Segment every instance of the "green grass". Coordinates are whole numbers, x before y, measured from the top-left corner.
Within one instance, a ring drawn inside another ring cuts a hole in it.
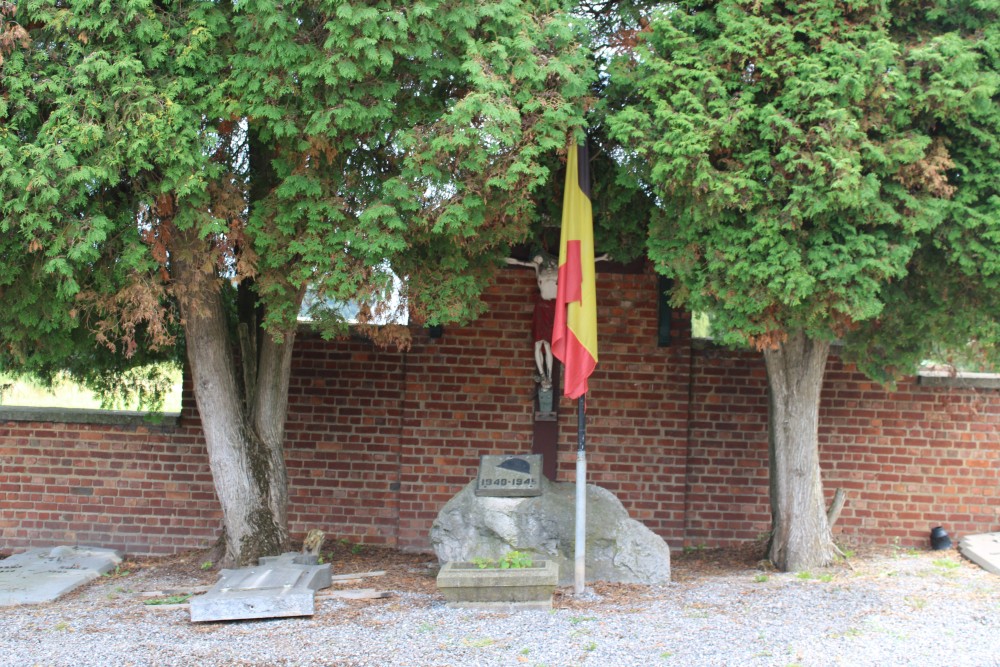
[[[22,379],[14,380],[8,375],[0,373],[0,406],[44,407],[78,409],[102,409],[100,398],[87,388],[66,379],[59,380],[50,388]],[[181,371],[177,370],[172,373],[174,384],[173,388],[165,398],[163,412],[179,412],[181,405]],[[122,409],[136,409],[134,405]]]
[[[466,637],[461,640],[462,645],[469,648],[483,648],[491,646],[496,642],[492,638],[487,637],[479,638]]]
[[[193,596],[190,594],[179,594],[177,595],[168,596],[161,598],[150,599],[144,602],[144,604],[150,606],[182,604],[188,601]]]
[[[949,559],[936,559],[933,561],[933,565],[939,568],[941,568],[947,571],[953,570],[961,567],[960,563]]]

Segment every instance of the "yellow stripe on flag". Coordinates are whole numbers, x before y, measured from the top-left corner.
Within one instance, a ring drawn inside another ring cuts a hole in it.
[[[573,143],[569,148],[563,207],[555,320],[552,339],[552,352],[564,365],[564,395],[574,400],[588,392],[588,378],[595,368],[598,357],[597,332],[597,318],[592,210],[589,194],[589,161],[586,144],[580,149]]]

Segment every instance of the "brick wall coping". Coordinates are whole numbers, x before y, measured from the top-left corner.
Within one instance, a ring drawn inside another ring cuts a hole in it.
[[[179,413],[154,413],[142,411],[109,410],[70,408],[11,406],[0,406],[0,422],[29,422],[122,425],[131,426],[152,425],[169,428],[176,427],[179,421]]]
[[[918,384],[923,386],[936,387],[954,387],[988,389],[1000,389],[1000,374],[996,373],[954,372],[944,370],[926,370],[920,372],[918,376]]]

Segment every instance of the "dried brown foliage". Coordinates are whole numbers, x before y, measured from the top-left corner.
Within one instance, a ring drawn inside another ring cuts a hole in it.
[[[947,172],[954,164],[942,138],[938,138],[933,141],[923,159],[911,164],[902,167],[895,176],[895,180],[900,183],[911,191],[925,191],[939,197],[947,199],[952,197],[957,189],[948,182]]]

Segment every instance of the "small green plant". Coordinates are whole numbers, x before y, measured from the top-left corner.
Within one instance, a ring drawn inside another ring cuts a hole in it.
[[[901,549],[901,543],[900,539],[897,535],[893,540],[891,547],[893,551],[894,557],[899,557]]]
[[[461,643],[465,646],[471,648],[484,648],[494,644],[494,640],[488,637],[480,638],[470,638],[468,637],[463,639]]]
[[[361,554],[365,549],[364,545],[360,544],[354,544],[351,548],[351,553],[355,555]]]
[[[917,610],[921,610],[926,606],[927,602],[925,598],[918,596],[913,595],[909,595],[904,597],[904,599],[913,609]]]
[[[811,580],[813,577],[812,573],[808,571],[802,571],[796,574],[798,579],[803,580]]]
[[[109,578],[122,577],[131,574],[131,570],[130,570],[123,564],[118,564],[114,569],[102,575]]]
[[[71,631],[72,629],[69,623],[65,621],[60,621],[54,626],[54,630],[62,632],[67,631]]]
[[[670,651],[665,651],[661,653],[660,654],[660,658],[665,660],[669,659],[673,657],[674,653]]]
[[[527,554],[517,551],[510,551],[501,558],[499,563],[500,569],[518,569],[531,567],[533,563],[531,556]]]
[[[948,571],[956,569],[960,567],[960,563],[953,560],[947,559],[937,559],[932,561],[933,565]]]
[[[597,620],[597,617],[583,616],[571,616],[569,620],[572,625],[578,625],[582,623]]]
[[[705,544],[700,544],[696,545],[689,545],[683,547],[683,553],[687,555],[700,553],[706,549]]]
[[[204,571],[210,570],[213,567],[214,563],[210,560],[206,560],[200,565],[200,569]]]
[[[524,647],[526,648],[521,649],[520,653],[522,656],[526,656],[530,654],[531,650],[530,648]]]
[[[502,569],[519,569],[532,567],[533,561],[530,555],[515,550],[507,553],[498,559],[494,559],[482,557],[477,557],[472,559],[472,563],[481,569],[495,568]]]
[[[694,619],[703,619],[711,617],[708,607],[709,606],[702,603],[696,603],[685,608],[684,617]]]
[[[588,652],[596,650],[597,646],[597,642],[591,641],[583,645],[583,650]]]
[[[759,574],[754,577],[754,582],[757,583],[764,583],[768,581],[770,577],[766,574]]]
[[[177,594],[160,598],[156,598],[145,601],[144,604],[150,606],[178,604],[182,604],[188,601],[193,596],[190,594]]]

